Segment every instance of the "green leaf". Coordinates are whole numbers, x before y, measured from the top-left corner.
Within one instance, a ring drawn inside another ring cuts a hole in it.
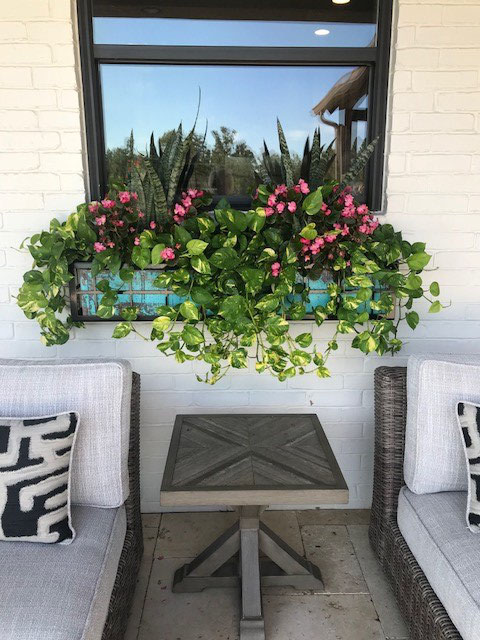
[[[186,246],[188,251],[192,255],[199,255],[203,253],[208,245],[208,243],[198,239],[194,239],[189,241]]]
[[[237,252],[233,249],[229,247],[221,248],[214,252],[210,258],[210,263],[217,267],[221,269],[227,269],[231,270],[238,264],[239,258]]]
[[[296,366],[307,366],[311,361],[311,355],[300,350],[293,350],[289,357],[290,361]]]
[[[133,321],[137,319],[138,313],[138,309],[135,305],[130,307],[124,307],[121,311],[121,315],[124,320],[129,321]]]
[[[199,286],[192,287],[191,296],[195,303],[202,306],[208,307],[212,304],[213,300],[213,296],[211,294],[208,290],[204,288]]]
[[[288,321],[280,316],[274,316],[267,319],[265,323],[265,329],[267,333],[276,336],[281,336],[287,332],[289,328],[289,324]]]
[[[434,301],[436,302],[433,302],[429,309],[429,313],[437,313],[441,311],[442,307],[441,303],[438,301]]]
[[[219,314],[223,316],[226,320],[233,321],[242,316],[245,315],[247,308],[247,304],[245,300],[242,296],[238,295],[233,295],[225,298],[222,302],[219,308]]]
[[[300,232],[300,236],[306,239],[312,240],[316,238],[318,234],[317,233],[314,223],[311,223],[303,228]]]
[[[422,285],[422,279],[418,276],[413,273],[410,273],[407,278],[404,287],[411,290],[415,290],[421,287]]]
[[[188,242],[192,239],[192,237],[188,230],[184,227],[180,225],[175,225],[173,234],[176,242],[182,245],[186,246]]]
[[[204,337],[200,330],[195,327],[191,325],[186,325],[183,330],[181,335],[184,341],[187,345],[191,345],[193,346],[201,344],[205,341]]]
[[[302,207],[306,214],[311,216],[317,214],[321,209],[323,202],[323,198],[322,189],[320,186],[317,190],[309,194],[305,199],[303,203]]]
[[[410,268],[415,271],[420,271],[429,263],[431,259],[431,255],[428,254],[422,251],[423,252],[418,252],[413,254],[407,258],[407,263]]]
[[[247,227],[249,220],[249,216],[243,212],[231,209],[223,210],[223,220],[230,231],[235,234],[243,232]]]
[[[122,338],[128,335],[132,330],[132,326],[130,322],[121,322],[116,325],[116,326],[113,332],[112,337],[115,338]]]
[[[438,282],[435,281],[431,283],[429,289],[430,293],[434,296],[439,296],[440,294],[440,290]]]
[[[203,255],[193,256],[191,259],[191,264],[193,269],[199,273],[204,274],[211,274],[211,268],[209,262],[206,257],[202,254]]]
[[[300,321],[305,317],[306,313],[306,308],[304,304],[300,302],[297,302],[292,304],[288,310],[288,314],[291,319],[295,321]]]
[[[153,265],[160,264],[163,260],[162,256],[161,255],[162,251],[166,248],[164,244],[156,244],[153,248],[151,252],[151,262]]]
[[[171,319],[169,317],[165,316],[159,316],[153,320],[153,328],[158,331],[163,331],[167,330],[171,323]]]
[[[238,369],[247,367],[247,352],[245,348],[241,348],[233,351],[230,355],[229,360],[232,367]]]
[[[108,305],[108,306],[101,304],[99,304],[96,311],[96,315],[104,319],[110,319],[114,314],[114,310],[113,306]]]
[[[417,312],[413,311],[412,311],[406,314],[406,320],[411,329],[415,329],[417,326],[419,322],[419,316]]]
[[[165,289],[171,284],[172,278],[172,274],[170,273],[161,273],[161,274],[157,276],[153,282],[153,286],[160,289]]]
[[[156,243],[156,235],[153,231],[149,230],[144,230],[140,235],[140,247],[145,248],[151,249]]]
[[[38,284],[43,285],[44,281],[43,277],[42,272],[36,270],[32,270],[27,272],[23,275],[24,282],[31,284]]]
[[[237,270],[245,283],[247,292],[250,293],[256,293],[261,290],[264,280],[265,275],[263,270],[250,267],[242,267]]]
[[[328,316],[328,313],[324,306],[318,305],[314,310],[314,315],[316,324],[319,326],[323,323]]]
[[[374,285],[373,281],[369,277],[365,275],[353,275],[345,280],[346,284],[353,287],[373,287]]]
[[[199,230],[201,234],[206,234],[213,233],[216,227],[215,223],[211,218],[203,216],[199,216],[194,220],[196,220]]]
[[[199,320],[199,312],[197,306],[191,301],[188,300],[183,302],[180,306],[179,310],[181,315],[187,320]]]
[[[266,218],[265,209],[259,206],[255,211],[251,211],[251,217],[249,223],[249,227],[254,231],[258,233],[264,226],[266,222]]]
[[[128,283],[132,281],[134,276],[134,268],[131,266],[127,266],[121,269],[120,270],[119,275],[122,281]]]
[[[306,348],[310,346],[312,342],[313,339],[311,334],[309,333],[303,333],[296,337],[295,342],[301,346],[302,348]]]
[[[132,253],[132,260],[135,265],[141,269],[145,269],[149,265],[151,261],[151,254],[150,250],[146,248],[142,248],[141,246],[134,246]]]
[[[268,294],[261,298],[260,301],[254,307],[264,312],[270,312],[275,310],[279,306],[280,302],[280,298],[274,294]]]

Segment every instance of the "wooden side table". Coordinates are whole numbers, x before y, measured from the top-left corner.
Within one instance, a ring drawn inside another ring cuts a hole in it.
[[[300,589],[322,589],[323,585],[320,569],[300,556],[261,521],[261,512],[271,504],[292,506],[348,502],[348,488],[316,414],[227,414],[222,415],[180,415],[176,418],[162,485],[160,501],[162,506],[211,506],[234,505],[238,511],[240,519],[190,563],[177,570],[173,583],[173,592],[197,592],[209,587],[226,587],[241,586],[242,594],[241,640],[265,640],[261,598],[261,585],[288,585]]]

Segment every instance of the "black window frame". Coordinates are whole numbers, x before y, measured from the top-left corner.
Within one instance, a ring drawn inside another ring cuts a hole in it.
[[[106,184],[104,131],[100,69],[101,64],[202,65],[279,66],[369,66],[369,104],[367,126],[368,140],[379,139],[367,169],[366,190],[367,201],[372,211],[381,213],[384,197],[383,188],[388,87],[393,0],[378,0],[377,43],[375,47],[310,47],[184,46],[106,44],[95,44],[93,37],[93,19],[92,0],[78,0],[77,9],[85,120],[89,181],[89,197],[94,200],[104,196]],[[247,200],[240,196],[228,196],[230,203],[239,208],[248,206]]]

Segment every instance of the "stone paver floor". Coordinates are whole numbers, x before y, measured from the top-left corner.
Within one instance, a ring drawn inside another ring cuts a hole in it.
[[[390,588],[368,542],[368,510],[316,510],[312,511],[272,511],[264,514],[265,523],[283,538],[295,549],[320,566],[326,589],[320,592],[309,591],[299,592],[289,588],[267,588],[262,592],[267,640],[408,640],[408,632]],[[143,516],[145,551],[125,640],[238,640],[239,608],[239,592],[234,589],[223,590],[212,589],[196,594],[172,594],[171,586],[174,570],[194,557],[236,520],[233,512],[201,512],[197,513],[149,514]]]

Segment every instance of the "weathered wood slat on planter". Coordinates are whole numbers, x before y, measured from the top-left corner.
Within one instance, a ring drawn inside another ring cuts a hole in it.
[[[136,270],[132,282],[128,284],[123,282],[120,277],[109,272],[103,272],[93,277],[91,270],[91,263],[74,263],[74,276],[70,284],[70,300],[73,320],[78,321],[118,321],[121,317],[120,312],[124,307],[135,306],[139,308],[138,320],[150,321],[159,315],[155,311],[159,306],[166,305],[175,306],[186,299],[175,295],[172,291],[159,289],[153,286],[153,282],[160,272],[164,270],[164,266],[150,267],[144,270]],[[102,280],[107,280],[112,289],[121,290],[115,307],[116,313],[111,319],[100,319],[96,314],[96,310],[103,296],[102,292],[97,289],[97,283]],[[327,289],[328,283],[320,279],[309,283],[311,288],[308,302],[306,306],[307,314],[303,321],[311,322],[313,309],[319,305],[326,305],[330,299]],[[373,300],[379,300],[381,289],[374,289]],[[369,304],[365,303],[358,309],[370,311]],[[301,300],[300,295],[291,295],[292,302]],[[355,290],[345,294],[355,296]]]

